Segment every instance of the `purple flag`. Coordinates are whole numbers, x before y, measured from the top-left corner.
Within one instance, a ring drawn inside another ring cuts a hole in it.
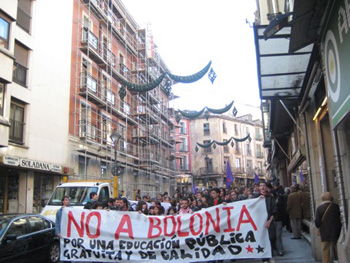
[[[302,169],[300,169],[300,178],[301,182],[304,182],[304,177],[302,171]]]
[[[194,181],[192,181],[192,192],[195,194],[199,193],[198,192],[196,187],[195,186]]]
[[[226,175],[226,188],[229,188],[231,184],[232,184],[234,179],[233,176],[230,166],[229,162],[227,162]]]
[[[254,172],[255,178],[254,182],[257,183],[259,183],[259,178],[257,174],[255,173],[257,172]]]

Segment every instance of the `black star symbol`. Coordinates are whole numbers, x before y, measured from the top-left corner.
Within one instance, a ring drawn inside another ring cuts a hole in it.
[[[263,253],[264,252],[264,248],[259,245],[256,249],[257,249],[258,253]]]

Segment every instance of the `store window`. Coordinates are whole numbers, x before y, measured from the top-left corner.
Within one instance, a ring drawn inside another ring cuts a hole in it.
[[[54,183],[53,176],[45,175],[39,173],[35,173],[34,178],[34,186],[33,207],[33,213],[40,213],[47,203],[53,191],[53,185]]]
[[[17,173],[8,173],[8,171],[4,170],[0,170],[0,214],[3,213],[17,213],[18,211],[18,195],[19,177]]]

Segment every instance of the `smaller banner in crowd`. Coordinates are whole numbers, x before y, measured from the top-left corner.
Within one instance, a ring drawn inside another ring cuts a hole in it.
[[[66,261],[131,262],[190,262],[246,258],[264,258],[271,257],[271,249],[268,234],[268,230],[264,228],[267,218],[265,200],[258,198],[216,206],[201,210],[193,214],[187,214],[179,216],[147,216],[134,212],[123,212],[100,210],[85,210],[70,208],[64,208],[62,213],[61,230],[62,236],[60,244],[61,260]]]

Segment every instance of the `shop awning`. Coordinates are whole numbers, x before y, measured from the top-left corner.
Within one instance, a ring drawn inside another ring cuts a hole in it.
[[[283,28],[275,34],[266,40],[264,38],[264,32],[267,26],[254,26],[256,49],[260,98],[265,100],[272,99],[298,99],[306,73],[313,47],[313,43],[293,53],[289,52],[291,30],[291,26],[287,26]]]

